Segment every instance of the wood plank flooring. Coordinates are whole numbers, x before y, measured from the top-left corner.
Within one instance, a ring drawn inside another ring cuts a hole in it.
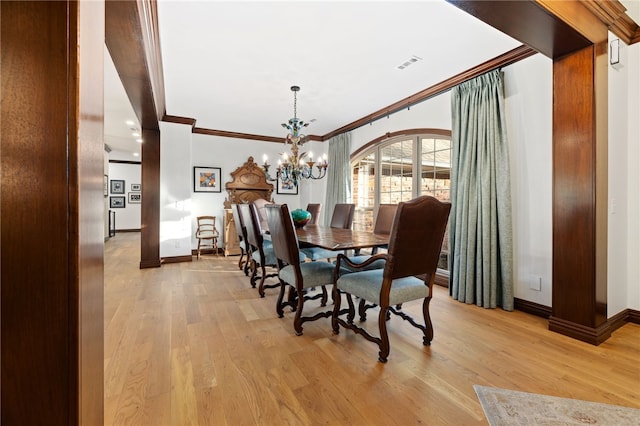
[[[430,312],[434,323],[434,339],[430,347],[423,347],[419,331],[395,316],[388,325],[392,350],[387,365],[377,362],[377,346],[347,330],[332,336],[329,318],[304,325],[304,336],[295,336],[290,311],[281,320],[275,313],[276,290],[267,290],[267,297],[261,298],[237,266],[237,257],[205,255],[191,263],[166,264],[156,269],[139,270],[139,233],[119,233],[105,244],[105,425],[113,425],[355,425],[487,425],[472,385],[476,384],[640,408],[640,326],[630,323],[617,330],[609,340],[597,347],[548,331],[546,320],[517,311],[487,310],[451,300],[445,288],[436,286]],[[366,326],[375,331],[377,325],[377,311],[371,310]],[[421,303],[406,304],[404,309],[418,316]],[[309,311],[320,309],[314,300]]]

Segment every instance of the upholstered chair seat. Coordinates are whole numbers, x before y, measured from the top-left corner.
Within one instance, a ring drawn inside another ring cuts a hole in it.
[[[338,289],[356,296],[378,305],[380,304],[380,296],[382,287],[383,269],[374,269],[342,275],[339,281]],[[422,279],[411,276],[392,280],[389,295],[389,305],[398,305],[409,301],[426,298],[429,294],[429,288]]]

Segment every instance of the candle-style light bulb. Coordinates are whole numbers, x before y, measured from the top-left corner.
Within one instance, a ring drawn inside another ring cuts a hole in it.
[[[309,160],[311,161],[313,157],[313,153],[310,151],[308,154]]]
[[[267,164],[267,162],[268,158],[266,154],[264,154],[263,157],[263,164]]]

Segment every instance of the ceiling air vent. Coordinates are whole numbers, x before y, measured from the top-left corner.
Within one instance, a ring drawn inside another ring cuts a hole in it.
[[[401,70],[402,70],[412,65],[421,60],[423,59],[419,57],[414,55],[408,59],[401,64],[395,67],[396,69]]]

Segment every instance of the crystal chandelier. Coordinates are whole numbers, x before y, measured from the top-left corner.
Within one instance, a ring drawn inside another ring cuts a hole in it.
[[[328,165],[326,154],[316,162],[313,161],[313,156],[312,152],[299,152],[299,148],[305,143],[306,136],[300,133],[301,129],[310,125],[297,117],[297,92],[301,90],[299,86],[292,86],[291,90],[294,94],[294,117],[287,122],[281,125],[289,131],[284,142],[291,145],[291,154],[283,153],[282,158],[278,160],[275,179],[270,176],[269,169],[268,159],[266,155],[263,156],[263,168],[269,181],[274,181],[278,179],[284,184],[294,184],[296,187],[301,179],[321,179],[325,176]],[[317,168],[314,172],[314,166]]]

